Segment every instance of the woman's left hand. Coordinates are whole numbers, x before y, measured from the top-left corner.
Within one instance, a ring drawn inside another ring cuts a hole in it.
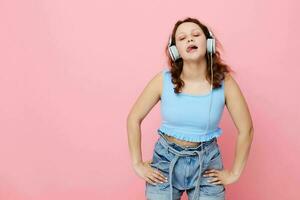
[[[203,174],[204,177],[213,177],[209,179],[208,182],[214,184],[220,184],[227,185],[236,182],[239,178],[239,177],[231,172],[231,171],[223,169],[224,170],[212,169],[207,169]]]

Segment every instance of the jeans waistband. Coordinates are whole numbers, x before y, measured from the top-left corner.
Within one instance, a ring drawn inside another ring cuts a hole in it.
[[[207,141],[201,142],[198,146],[192,147],[184,147],[177,144],[166,139],[165,134],[164,132],[158,131],[158,133],[161,137],[158,142],[160,142],[163,146],[167,146],[166,145],[175,150],[180,151],[200,151],[206,148],[207,148],[213,144],[217,144],[217,138],[215,137]]]

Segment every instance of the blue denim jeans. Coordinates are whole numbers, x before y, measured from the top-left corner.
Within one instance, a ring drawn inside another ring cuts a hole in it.
[[[155,185],[146,182],[146,186],[145,193],[147,200],[179,200],[185,190],[189,200],[225,200],[225,188],[223,184],[213,184],[207,181],[214,177],[204,177],[202,173],[208,169],[223,169],[223,163],[221,153],[216,138],[206,141],[195,147],[184,147],[171,142],[166,139],[163,132],[158,132],[160,136],[155,145],[151,166],[159,171],[166,177],[168,177],[168,181],[163,183],[158,183]]]

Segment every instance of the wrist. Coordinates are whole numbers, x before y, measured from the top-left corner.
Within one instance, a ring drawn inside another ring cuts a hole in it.
[[[137,162],[133,162],[132,165],[133,167],[134,165],[134,167],[139,165],[143,163],[143,161],[135,161]]]
[[[233,171],[231,171],[232,176],[233,176],[238,179],[240,177],[240,173]]]

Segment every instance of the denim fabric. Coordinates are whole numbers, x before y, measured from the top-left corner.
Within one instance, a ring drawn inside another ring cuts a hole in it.
[[[145,193],[147,200],[167,200],[180,199],[184,191],[186,191],[189,200],[225,200],[225,186],[221,184],[216,185],[206,181],[213,177],[204,177],[203,172],[208,169],[223,169],[223,163],[221,154],[216,137],[208,141],[203,142],[196,147],[183,147],[167,140],[162,132],[158,132],[160,136],[155,145],[151,166],[157,169],[166,177],[168,177],[168,181],[163,183],[158,183],[155,185],[146,182],[146,186]]]

